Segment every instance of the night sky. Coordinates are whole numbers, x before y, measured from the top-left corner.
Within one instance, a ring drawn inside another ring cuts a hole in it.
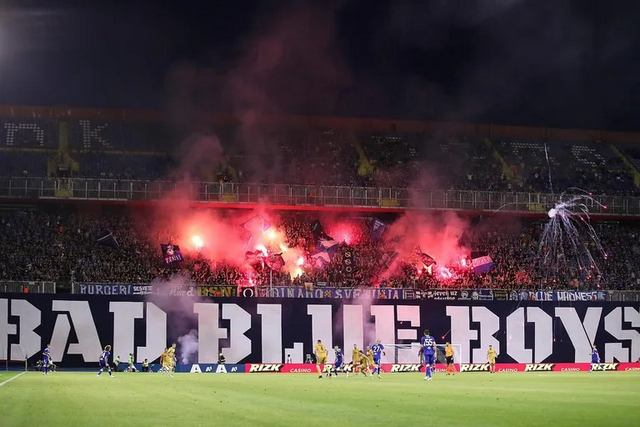
[[[457,120],[570,127],[640,130],[640,1],[447,0],[423,1],[303,1],[145,2],[108,2],[27,1],[0,1],[0,104],[157,108],[188,115],[196,111],[221,111],[239,114],[285,113]]]

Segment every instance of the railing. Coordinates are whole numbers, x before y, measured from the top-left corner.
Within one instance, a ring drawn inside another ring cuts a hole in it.
[[[56,282],[32,281],[0,281],[0,293],[36,293],[47,294],[56,293]]]
[[[75,178],[67,179],[57,178],[32,178],[12,177],[0,179],[0,196],[5,198],[107,200],[138,201],[153,201],[173,195],[190,198],[195,201],[242,204],[266,203],[293,206],[382,208],[491,211],[496,211],[540,214],[548,211],[557,201],[558,195],[539,193],[447,190],[421,190],[402,188],[384,188],[273,184],[249,184],[206,182],[194,182],[190,183],[161,181],[93,179]],[[587,205],[591,214],[626,216],[640,216],[640,198],[624,196],[594,196],[595,201],[588,201]]]

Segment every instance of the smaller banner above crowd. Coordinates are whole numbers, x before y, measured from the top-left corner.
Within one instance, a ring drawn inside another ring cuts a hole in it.
[[[395,288],[334,288],[328,287],[324,288],[318,287],[302,287],[280,286],[268,287],[245,288],[239,293],[245,297],[278,298],[304,298],[327,299],[356,299],[360,298],[375,299],[405,299],[403,289]]]
[[[605,301],[609,299],[609,291],[587,291],[565,290],[548,291],[542,290],[512,290],[496,289],[492,291],[495,300],[503,301],[507,300],[512,301]]]
[[[354,299],[360,298],[386,300],[439,300],[462,301],[540,301],[544,302],[571,301],[608,301],[609,291],[543,291],[483,289],[437,289],[425,290],[406,288],[383,288],[363,287],[355,288],[304,286],[243,287],[219,285],[187,285],[183,286],[171,285],[134,284],[120,283],[75,283],[72,288],[72,293],[86,295],[147,295],[151,294],[177,296],[230,297],[261,298]]]
[[[203,286],[189,285],[185,286],[165,285],[113,283],[73,283],[72,290],[72,294],[91,295],[147,295],[190,296],[221,297],[234,297],[238,296],[238,288],[235,286]]]
[[[416,299],[439,300],[453,300],[468,301],[472,300],[483,301],[490,301],[495,300],[491,289],[476,289],[472,290],[456,289],[435,289],[431,290],[405,289],[403,291],[403,299]]]

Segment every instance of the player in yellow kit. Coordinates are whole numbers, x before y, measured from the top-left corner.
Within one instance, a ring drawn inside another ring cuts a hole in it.
[[[176,349],[176,344],[174,343],[171,347],[167,348],[163,353],[163,355],[161,359],[162,363],[162,371],[167,372],[172,376],[175,369],[175,365],[176,359],[175,355]]]
[[[497,352],[495,350],[492,346],[493,345],[489,345],[488,351],[487,353],[487,357],[489,365],[489,372],[491,373],[495,373],[495,365],[497,356]]]
[[[352,352],[352,368],[354,373],[358,373],[359,372],[360,364],[360,350],[358,349],[357,344],[354,344]]]
[[[362,351],[360,351],[359,354],[359,369],[362,374],[366,376],[367,376],[371,373],[370,368],[370,363],[369,359],[366,354]]]
[[[454,354],[454,350],[452,346],[448,341],[445,345],[445,355],[447,367],[446,369],[447,375],[455,375]]]
[[[372,369],[375,367],[374,354],[371,348],[372,347],[368,347],[366,355],[368,364],[369,372],[372,372]]]
[[[327,361],[328,352],[326,348],[320,339],[318,339],[314,350],[316,358],[316,365],[319,378],[322,378],[322,373],[325,365]],[[322,369],[321,367],[322,364]]]
[[[160,373],[165,372],[166,361],[166,357],[167,355],[166,350],[163,350],[163,351],[160,356],[160,369],[157,371]]]

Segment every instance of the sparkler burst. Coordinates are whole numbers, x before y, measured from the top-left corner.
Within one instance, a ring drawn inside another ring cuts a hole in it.
[[[602,275],[597,262],[606,260],[607,255],[595,230],[590,222],[589,206],[598,206],[606,210],[605,205],[594,199],[590,193],[579,190],[579,194],[572,194],[562,193],[554,207],[547,212],[549,219],[544,228],[539,245],[540,266],[547,275],[557,278],[564,272],[573,272],[584,278],[591,278],[594,274]]]

